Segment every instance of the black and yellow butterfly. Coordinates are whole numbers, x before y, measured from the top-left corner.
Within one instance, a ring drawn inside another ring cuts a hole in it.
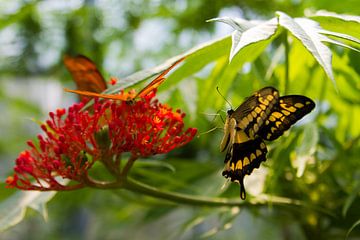
[[[267,148],[264,140],[272,141],[278,138],[296,122],[314,109],[315,104],[310,98],[300,95],[295,95],[279,96],[279,92],[274,87],[266,87],[256,92],[245,100],[236,110],[228,110],[224,128],[224,136],[220,145],[220,152],[226,151],[225,162],[225,168],[222,174],[225,178],[229,178],[234,182],[239,182],[240,186],[240,197],[243,199],[247,198],[243,181],[245,175],[250,175],[254,168],[258,168],[262,162],[266,160]]]

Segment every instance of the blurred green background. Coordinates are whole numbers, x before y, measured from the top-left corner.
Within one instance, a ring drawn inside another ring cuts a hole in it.
[[[58,193],[48,204],[48,220],[30,208],[22,222],[0,234],[0,239],[227,239],[344,239],[351,226],[360,219],[360,156],[360,58],[357,52],[333,46],[333,68],[338,89],[327,78],[320,67],[295,39],[290,45],[290,72],[289,93],[307,95],[316,101],[317,109],[281,138],[269,145],[268,160],[245,179],[247,193],[255,197],[265,194],[301,200],[307,203],[308,207],[292,205],[272,205],[240,207],[205,207],[180,205],[125,191],[102,191],[90,189]],[[106,79],[112,76],[121,79],[139,70],[153,67],[200,44],[225,36],[233,31],[227,25],[219,23],[206,23],[208,19],[221,16],[239,17],[254,20],[274,18],[275,11],[282,11],[293,17],[302,17],[306,12],[324,9],[338,13],[359,15],[360,9],[356,0],[343,1],[235,0],[214,1],[168,0],[80,1],[34,1],[0,0],[0,107],[2,114],[0,121],[0,201],[4,201],[17,191],[3,188],[6,177],[11,174],[15,158],[26,146],[25,142],[41,132],[35,120],[44,120],[49,112],[61,107],[67,107],[77,100],[76,96],[63,92],[63,87],[75,87],[61,60],[65,54],[84,54],[95,61]],[[198,128],[200,133],[215,127],[222,128],[223,124],[218,116],[214,121],[214,114],[229,107],[215,89],[216,85],[235,107],[254,91],[270,84],[284,91],[284,59],[280,41],[275,41],[256,60],[238,67],[228,64],[229,43],[221,56],[200,69],[190,69],[186,78],[170,83],[166,82],[160,89],[159,99],[187,112],[187,125]],[[238,185],[230,184],[223,188],[225,181],[221,175],[224,156],[218,149],[223,131],[218,129],[194,139],[190,144],[167,155],[154,157],[158,162],[172,165],[177,170],[173,172],[161,164],[147,164],[152,160],[142,160],[135,164],[131,176],[162,189],[202,196],[238,198]],[[354,228],[349,239],[360,239],[360,228]],[[318,207],[325,209],[325,213],[314,209]]]

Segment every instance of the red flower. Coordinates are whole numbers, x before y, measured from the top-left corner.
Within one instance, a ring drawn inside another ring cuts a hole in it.
[[[111,86],[112,85],[115,85],[118,81],[118,79],[114,77],[111,77],[109,82]]]
[[[76,104],[69,108],[67,116],[64,108],[50,113],[50,119],[41,127],[46,136],[38,135],[38,146],[31,141],[27,142],[30,148],[21,153],[16,160],[15,173],[6,180],[8,187],[14,187],[25,190],[69,190],[84,187],[88,182],[88,171],[96,161],[101,161],[114,175],[121,176],[127,173],[132,163],[121,171],[119,169],[119,160],[123,152],[130,152],[132,161],[138,158],[168,152],[191,141],[196,133],[196,129],[190,128],[184,131],[183,119],[186,115],[179,110],[174,112],[171,108],[154,100],[155,91],[136,101],[124,101],[102,100],[95,99],[92,110],[83,110],[84,103]],[[67,185],[61,183],[60,178],[73,180],[77,184]],[[120,95],[134,94],[121,92]]]

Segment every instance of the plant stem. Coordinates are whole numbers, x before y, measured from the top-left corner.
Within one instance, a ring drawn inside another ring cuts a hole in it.
[[[134,155],[131,155],[129,159],[123,169],[121,173],[121,178],[124,179],[125,179],[129,171],[134,163],[134,162],[138,157]]]
[[[137,157],[136,155],[131,155],[119,177],[114,182],[100,181],[92,178],[87,174],[84,175],[82,179],[84,184],[90,187],[98,189],[126,189],[130,191],[144,194],[144,195],[166,200],[175,203],[196,206],[221,207],[231,207],[242,206],[255,207],[272,205],[275,206],[283,206],[296,207],[302,206],[328,215],[332,215],[331,213],[319,207],[297,200],[273,196],[267,196],[265,195],[250,199],[247,201],[240,200],[239,198],[234,199],[198,196],[194,196],[186,194],[164,191],[155,187],[147,185],[143,183],[130,178],[127,175]]]
[[[115,165],[118,170],[119,173],[121,170],[121,154],[117,154],[115,157]]]
[[[332,213],[320,207],[297,200],[273,196],[264,195],[244,201],[238,198],[234,199],[210,197],[194,196],[186,194],[170,192],[161,190],[155,187],[150,186],[130,178],[120,179],[114,182],[108,182],[98,181],[88,176],[84,176],[84,182],[87,186],[99,189],[126,189],[130,191],[139,193],[159,199],[163,199],[174,203],[195,206],[220,207],[233,207],[248,206],[246,207],[272,206],[295,207],[297,210],[301,206],[324,214],[330,216],[335,216]]]
[[[307,204],[299,200],[295,200],[286,198],[265,196],[252,199],[247,200],[249,201],[244,201],[240,199],[215,198],[211,198],[198,196],[193,196],[185,194],[163,191],[159,189],[145,184],[137,181],[133,179],[127,178],[125,182],[123,182],[123,188],[124,188],[130,191],[141,193],[145,195],[167,200],[173,202],[181,204],[185,204],[195,206],[201,206],[218,207],[225,206],[229,207],[236,206],[246,206],[250,207],[257,206],[266,206],[270,205],[287,206],[292,206],[296,207],[301,206],[321,212],[327,215],[332,215],[329,212],[321,208]]]
[[[102,155],[101,161],[105,166],[110,173],[114,176],[116,177],[119,176],[120,172],[118,167],[114,161],[113,160],[113,155],[110,155],[105,152]]]
[[[286,95],[288,91],[289,79],[289,46],[288,37],[288,33],[286,30],[284,33],[284,37],[285,55],[285,72],[284,91],[284,95]]]

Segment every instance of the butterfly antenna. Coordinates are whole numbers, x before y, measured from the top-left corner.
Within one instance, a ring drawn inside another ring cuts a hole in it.
[[[223,119],[222,115],[220,115],[221,121],[222,119],[223,124],[225,124],[225,120]]]
[[[233,109],[231,104],[224,96],[220,91],[218,86],[217,85],[216,89],[220,96],[222,96],[225,101],[227,102],[231,109]]]
[[[219,127],[216,127],[212,128],[209,130],[198,134],[197,137],[198,138],[200,138],[201,135],[207,134],[217,129],[219,129]]]
[[[225,120],[224,120],[222,115],[218,113],[225,110],[219,110],[215,113],[217,114],[214,114],[214,118],[213,118],[212,122],[214,122],[217,116],[220,116],[220,118],[223,123],[224,124],[225,124]]]

